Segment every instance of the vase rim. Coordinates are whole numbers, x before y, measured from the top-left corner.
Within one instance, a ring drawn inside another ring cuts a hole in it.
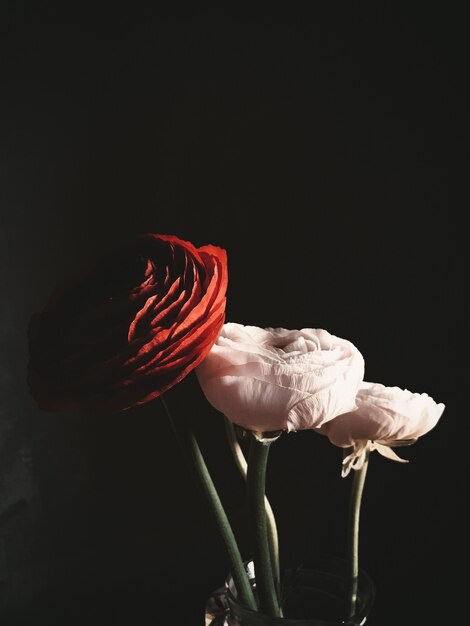
[[[359,596],[362,600],[353,616],[349,618],[345,617],[339,622],[330,618],[322,618],[272,617],[248,608],[238,602],[236,591],[231,575],[226,576],[225,589],[229,605],[247,620],[251,620],[255,626],[263,626],[268,624],[272,626],[339,626],[361,626],[365,624],[371,608],[374,603],[376,590],[375,584],[370,576],[363,568],[359,568]],[[348,562],[345,558],[332,554],[320,554],[308,559],[299,568],[299,573],[304,574],[315,572],[314,565],[320,566],[328,562],[337,566],[343,566]],[[245,569],[253,588],[255,588],[255,578],[254,563],[252,559],[244,562]],[[333,572],[330,576],[344,582],[344,576],[340,576],[337,572]],[[291,572],[294,568],[286,568],[285,573]]]

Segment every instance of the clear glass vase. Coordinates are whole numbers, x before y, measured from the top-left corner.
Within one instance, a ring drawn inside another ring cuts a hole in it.
[[[262,613],[250,610],[239,603],[237,599],[237,593],[230,574],[223,586],[212,593],[206,605],[205,626],[363,626],[369,617],[375,598],[375,584],[367,573],[363,570],[359,572],[356,608],[353,616],[348,617],[348,589],[347,564],[345,560],[331,555],[320,555],[312,562],[293,570],[284,571],[281,583],[281,604],[283,617],[271,617]],[[256,583],[253,562],[249,561],[245,566],[256,597]]]

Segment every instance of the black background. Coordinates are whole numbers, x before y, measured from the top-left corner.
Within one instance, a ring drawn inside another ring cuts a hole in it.
[[[26,388],[26,328],[32,312],[42,307],[55,284],[86,261],[140,232],[172,233],[199,245],[212,243],[227,249],[229,263],[227,321],[285,328],[320,327],[354,342],[366,358],[366,379],[429,394],[447,407],[437,427],[401,454],[411,461],[404,466],[373,455],[363,501],[360,562],[377,583],[377,598],[370,626],[452,623],[465,617],[467,542],[468,413],[464,399],[468,378],[465,298],[468,238],[465,224],[468,160],[468,40],[463,12],[457,4],[334,3],[272,7],[152,8],[153,3],[117,6],[31,7],[19,2],[2,4],[0,27],[0,221],[0,342],[0,606],[3,626],[202,625],[206,597],[223,582],[229,564],[214,522],[184,460],[158,401],[118,415],[48,414],[37,409]],[[340,477],[341,451],[320,436],[306,432],[283,436],[271,450],[267,491],[277,517],[284,562],[306,559],[317,550],[343,554],[348,481]],[[191,419],[245,555],[249,556],[244,490],[225,443],[222,418],[206,402],[192,374],[166,395],[177,420]]]

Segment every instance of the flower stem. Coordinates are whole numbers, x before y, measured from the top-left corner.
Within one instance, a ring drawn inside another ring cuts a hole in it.
[[[225,545],[231,565],[231,573],[241,602],[249,609],[256,611],[257,607],[256,602],[234,534],[205,462],[196,438],[192,430],[188,427],[185,434],[185,443],[181,440],[166,402],[160,395],[166,413],[168,417],[178,442],[189,455],[199,478],[202,487],[216,520],[217,525]]]
[[[268,534],[268,539],[274,578],[274,583],[279,597],[280,573],[279,550],[279,543],[277,527],[274,514],[271,506],[267,497],[265,495],[265,503],[267,520]],[[225,424],[228,441],[231,451],[237,466],[243,478],[247,480],[247,472],[248,466],[242,449],[239,443],[237,435],[233,424],[229,419],[225,417]]]
[[[271,616],[276,617],[280,616],[280,612],[272,568],[267,529],[267,520],[265,502],[265,486],[266,472],[270,443],[259,441],[252,435],[249,453],[248,462],[247,480],[248,502],[251,522],[253,545],[255,575],[261,611]]]
[[[364,461],[360,469],[353,470],[353,480],[351,490],[348,520],[348,528],[347,545],[349,568],[348,617],[352,617],[355,613],[356,609],[359,569],[359,533],[360,511],[362,496],[367,472],[369,457],[368,449],[365,453]]]

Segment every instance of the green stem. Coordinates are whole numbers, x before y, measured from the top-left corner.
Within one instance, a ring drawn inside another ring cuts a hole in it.
[[[366,451],[363,465],[359,470],[353,470],[353,479],[350,498],[348,521],[348,528],[347,545],[349,568],[348,617],[352,617],[356,611],[359,569],[359,534],[360,512],[361,503],[368,466],[369,456],[369,451]]]
[[[252,436],[248,460],[247,484],[248,500],[252,532],[255,575],[261,611],[271,616],[276,617],[280,616],[279,604],[275,587],[270,554],[267,530],[267,520],[265,502],[265,488],[266,472],[270,443],[266,442],[261,442]]]
[[[234,534],[205,462],[194,433],[188,427],[185,434],[185,446],[181,440],[166,402],[162,396],[160,396],[163,405],[177,439],[182,448],[188,452],[198,475],[202,487],[216,520],[217,525],[225,545],[231,565],[231,572],[240,600],[245,606],[253,611],[257,610],[256,602]]]
[[[269,548],[273,567],[274,582],[279,597],[280,573],[279,548],[279,543],[277,527],[274,514],[271,506],[267,497],[265,495],[265,503],[267,519]],[[241,447],[233,424],[226,416],[224,419],[228,441],[231,451],[237,466],[243,478],[247,480],[247,473],[248,465]]]

